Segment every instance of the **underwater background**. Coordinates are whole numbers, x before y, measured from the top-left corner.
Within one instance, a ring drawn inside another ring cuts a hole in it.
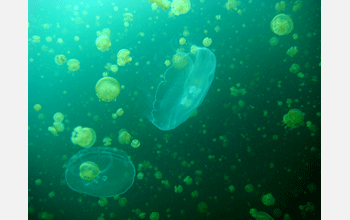
[[[321,1],[285,1],[285,11],[278,11],[275,6],[282,1],[267,1],[247,0],[237,1],[191,0],[191,9],[185,14],[175,15],[159,7],[154,10],[148,0],[130,1],[48,1],[28,0],[28,7],[28,176],[28,219],[252,219],[261,219],[250,213],[252,209],[266,213],[274,219],[320,219],[321,207]],[[215,76],[207,95],[194,116],[173,130],[162,132],[137,111],[138,79],[146,64],[170,42],[183,37],[201,47],[203,38],[212,38],[210,48],[216,56],[217,62]],[[102,199],[72,191],[65,181],[65,171],[69,158],[85,148],[72,144],[71,135],[76,126],[91,127],[96,133],[96,142],[93,147],[105,145],[104,138],[108,136],[111,140],[109,147],[123,150],[128,154],[136,169],[136,174],[141,172],[145,175],[141,180],[135,177],[134,183],[128,191],[118,197]],[[96,96],[95,85],[104,73],[118,80],[122,88],[116,101],[103,102]],[[288,35],[278,36],[270,29],[270,22],[275,16],[282,13],[287,15],[293,20],[294,28]],[[95,45],[97,32],[106,28],[110,30],[111,48],[103,53]],[[129,49],[132,61],[123,66],[118,66],[118,72],[108,71],[108,63],[117,64],[117,53],[122,49]],[[291,109],[297,109],[305,115],[301,126],[293,128],[282,120]],[[136,148],[118,142],[118,131],[125,128],[133,138],[139,140],[140,146]],[[56,136],[47,129],[54,123],[53,116],[57,112],[63,113],[65,129]],[[80,68],[76,71],[69,71],[66,63],[59,65],[55,62],[55,56],[60,55],[80,61]],[[275,202],[269,206],[263,203],[262,198],[270,192]],[[122,107],[125,113],[115,119],[111,115]],[[286,53],[292,47],[297,47],[298,51],[293,57]],[[289,70],[294,63],[300,66],[296,73]],[[276,46],[269,40],[274,37],[279,38]],[[126,22],[125,13],[131,13],[133,17]],[[174,188],[182,185],[183,192],[175,192]],[[183,181],[188,176],[193,180],[191,184]],[[33,109],[36,104],[42,105],[39,111]],[[157,171],[161,172],[161,178],[154,176]],[[228,7],[227,2],[234,4],[233,8]],[[184,37],[185,29],[190,33]]]

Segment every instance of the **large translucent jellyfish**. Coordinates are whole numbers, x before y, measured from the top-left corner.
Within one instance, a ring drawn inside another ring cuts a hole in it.
[[[107,102],[112,101],[116,99],[120,92],[120,86],[117,80],[111,77],[102,77],[97,83],[95,87],[96,94],[101,101]]]
[[[90,128],[86,127],[79,126],[75,128],[74,129],[72,133],[71,140],[73,144],[78,145],[85,148],[90,148],[96,141],[96,134],[94,130]]]
[[[72,156],[69,161],[66,168],[65,177],[67,184],[72,190],[92,196],[99,197],[113,197],[124,193],[133,185],[135,174],[135,168],[132,162],[124,151],[111,148],[99,147],[94,147],[79,151],[76,155]]]
[[[111,42],[108,36],[106,35],[100,35],[96,40],[95,42],[97,49],[101,51],[102,52],[108,51],[111,46]]]
[[[290,109],[288,113],[283,116],[283,122],[286,126],[287,127],[293,128],[297,128],[304,125],[304,115],[306,114],[297,109]]]
[[[138,85],[141,91],[139,96],[142,103],[146,102],[143,109],[144,113],[148,120],[152,122],[155,126],[161,130],[171,130],[175,128],[186,121],[192,114],[202,103],[207,93],[214,78],[216,66],[216,58],[213,52],[207,48],[191,45],[182,46],[178,44],[178,41],[174,41],[179,48],[174,50],[166,57],[160,56],[156,54],[155,58],[151,65],[147,65],[145,69],[140,75]],[[172,65],[168,67],[163,62],[168,59],[172,56]],[[165,48],[162,52],[167,51],[172,51]],[[191,47],[196,49],[191,51]]]
[[[280,35],[280,36],[289,34],[293,29],[294,27],[292,19],[287,15],[283,14],[277,14],[272,20],[270,24],[270,27],[273,32],[278,35]]]

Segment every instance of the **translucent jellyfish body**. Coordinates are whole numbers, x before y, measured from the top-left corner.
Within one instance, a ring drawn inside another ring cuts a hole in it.
[[[202,103],[207,93],[214,78],[216,65],[216,57],[212,51],[204,47],[195,47],[196,49],[191,52],[191,45],[187,45],[183,47],[176,40],[176,45],[181,47],[164,57],[157,54],[154,61],[144,69],[144,71],[140,74],[138,86],[142,91],[139,96],[141,103],[146,103],[146,105],[140,107],[148,120],[152,122],[155,126],[161,130],[171,130],[175,128],[186,121],[192,114]],[[164,65],[164,61],[169,59],[172,56],[172,65],[168,66]],[[171,51],[166,49],[161,51]],[[155,80],[150,81],[150,78]]]
[[[101,51],[102,52],[108,51],[111,46],[111,42],[108,36],[106,35],[100,35],[96,40],[95,42],[97,49]]]
[[[66,57],[65,56],[61,54],[62,55],[59,55],[55,56],[55,62],[57,65],[61,65],[65,63],[66,61]]]
[[[96,134],[94,130],[90,128],[86,127],[79,126],[75,128],[74,129],[72,133],[71,140],[73,144],[78,145],[85,148],[90,148],[96,141]]]
[[[173,0],[171,4],[171,10],[175,15],[186,14],[191,8],[191,4],[189,0]]]
[[[297,109],[290,109],[288,113],[283,116],[283,123],[288,127],[293,128],[297,128],[303,125],[304,125],[304,115],[306,114]]]
[[[76,59],[71,59],[67,61],[68,69],[73,72],[79,70],[80,68],[80,62]]]
[[[171,2],[167,0],[149,0],[150,3],[155,3],[164,10],[168,10],[170,8],[171,4]]]
[[[122,49],[118,52],[117,56],[118,60],[117,59],[117,64],[120,66],[124,66],[125,64],[130,62],[131,60],[132,62],[132,58],[130,56],[129,58],[130,51],[126,49]]]
[[[132,162],[124,151],[110,148],[100,147],[94,147],[79,151],[76,155],[72,156],[69,161],[66,168],[65,177],[67,184],[72,190],[92,196],[99,197],[113,197],[124,193],[133,185],[135,174],[135,168]]]
[[[97,83],[95,87],[96,94],[101,101],[107,102],[112,101],[115,99],[116,99],[120,92],[120,86],[117,80],[111,77],[102,77]]]
[[[280,36],[289,34],[293,29],[294,27],[292,19],[287,15],[283,14],[277,14],[272,20],[270,24],[270,27],[273,32],[278,35],[280,35]]]

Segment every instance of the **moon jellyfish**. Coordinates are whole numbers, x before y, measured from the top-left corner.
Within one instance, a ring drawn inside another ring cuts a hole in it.
[[[165,57],[161,57],[157,54],[151,64],[147,66],[139,78],[141,81],[139,85],[141,90],[140,95],[146,95],[142,99],[146,104],[143,112],[148,120],[161,130],[170,130],[174,129],[187,120],[192,114],[202,103],[207,93],[214,78],[216,65],[216,58],[213,52],[206,48],[187,44],[183,46],[178,44],[175,40],[177,48]],[[170,66],[165,65],[165,60],[173,60]],[[146,84],[151,81],[151,85]],[[163,49],[161,52],[167,51]]]
[[[65,178],[69,187],[74,191],[97,197],[111,197],[125,193],[133,184],[135,175],[135,168],[132,162],[124,151],[111,148],[99,147],[94,147],[92,148],[88,148],[80,151],[75,155],[71,157],[66,168]]]

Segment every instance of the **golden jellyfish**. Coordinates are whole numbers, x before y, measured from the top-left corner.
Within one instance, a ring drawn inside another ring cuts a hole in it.
[[[104,28],[101,33],[102,35],[106,35],[106,36],[110,37],[111,33],[110,29],[108,28]]]
[[[58,38],[57,42],[61,44],[63,43],[63,39],[59,38]]]
[[[203,213],[205,213],[207,211],[208,207],[208,205],[204,202],[200,202],[197,207],[198,212]]]
[[[77,36],[75,36],[74,39],[75,41],[79,41],[81,39]]]
[[[128,21],[129,22],[133,21],[133,15],[130,13],[125,13],[124,16],[124,21]]]
[[[129,22],[124,22],[124,27],[128,27],[129,26]]]
[[[96,94],[101,101],[107,102],[112,101],[116,99],[120,92],[120,86],[117,80],[111,77],[102,77],[97,83],[95,87]]]
[[[55,62],[57,65],[61,65],[65,63],[66,61],[66,57],[65,56],[61,54],[62,55],[59,55],[55,56]]]
[[[71,59],[67,61],[68,69],[73,72],[79,70],[80,68],[80,62],[76,59]]]
[[[138,148],[140,146],[140,142],[136,139],[135,139],[131,142],[131,146],[134,148]]]
[[[64,119],[64,115],[60,112],[56,112],[53,117],[54,121],[57,122],[62,122]]]
[[[131,140],[131,136],[127,131],[126,129],[121,129],[119,132],[118,140],[120,144],[130,144]]]
[[[293,12],[296,12],[300,10],[302,6],[302,2],[300,1],[295,1],[293,7],[292,8]]]
[[[171,4],[171,11],[176,15],[185,14],[190,10],[191,6],[191,4],[189,0],[173,0]]]
[[[115,65],[111,65],[110,68],[110,70],[114,73],[118,72],[118,66],[114,64]]]
[[[130,62],[131,60],[132,62],[132,58],[130,56],[129,58],[130,51],[126,49],[122,49],[118,52],[117,56],[118,60],[117,59],[117,64],[120,66],[124,66],[125,64]]]
[[[286,126],[287,127],[293,128],[297,128],[304,125],[304,115],[306,114],[297,109],[290,109],[288,113],[283,116],[283,122]]]
[[[111,63],[107,63],[105,66],[105,68],[109,71],[111,71],[111,68],[112,64]]]
[[[212,39],[207,37],[205,38],[204,38],[203,42],[202,42],[205,47],[209,47],[211,45],[212,41]]]
[[[290,72],[293,73],[298,73],[300,68],[301,67],[297,64],[293,63],[289,69]]]
[[[109,137],[105,137],[103,140],[104,146],[110,146],[111,144],[112,139]]]
[[[221,30],[219,26],[216,26],[214,29],[216,33],[217,31],[217,33],[221,31],[219,30]]]
[[[53,41],[52,40],[52,37],[48,36],[47,38],[46,36],[46,41],[49,42]]]
[[[56,130],[58,132],[63,132],[65,128],[64,124],[61,122],[55,122],[54,121],[53,126]]]
[[[188,57],[186,53],[182,52],[180,52],[176,54],[172,57],[172,61],[175,68],[180,69],[184,68],[187,65],[190,58]]]
[[[96,39],[95,43],[97,47],[97,49],[101,51],[102,52],[108,51],[111,46],[111,42],[108,36],[106,35],[101,35]]]
[[[183,33],[183,34],[185,37],[189,36],[189,31],[188,30],[184,30]]]
[[[158,7],[159,6],[155,3],[154,2],[151,6],[151,7],[153,11],[157,9]]]
[[[77,126],[73,131],[72,133],[71,140],[74,145],[78,145],[82,147],[87,148],[91,147],[96,141],[96,134],[94,130],[90,128],[87,127]]]
[[[54,136],[58,136],[57,130],[52,126],[50,126],[49,128],[48,126],[48,131],[50,131]]]
[[[179,44],[182,45],[184,45],[186,43],[186,39],[184,38],[180,38],[179,40]]]
[[[272,37],[269,41],[270,45],[272,46],[276,46],[277,45],[279,41],[277,37]]]
[[[249,212],[252,216],[254,218],[257,220],[274,220],[270,215],[264,212],[257,212],[257,210],[255,209],[250,209],[250,212]]]
[[[270,27],[273,32],[278,35],[280,35],[280,36],[289,34],[293,29],[294,27],[292,19],[287,15],[283,14],[277,14],[272,20],[270,24]]]
[[[36,104],[35,106],[34,104],[34,110],[36,111],[40,111],[42,107],[40,104]]]
[[[192,45],[190,49],[190,51],[192,54],[196,54],[198,50],[198,47],[196,45]]]
[[[124,114],[124,110],[121,108],[119,108],[116,112],[117,116],[122,116]]]
[[[97,164],[93,162],[89,161],[85,161],[87,162],[82,163],[79,168],[80,173],[79,174],[81,179],[85,180],[86,181],[91,181],[95,179],[99,174],[99,168]]]
[[[241,3],[240,1],[236,0],[228,0],[226,4],[225,5],[226,9],[229,10],[234,9],[236,11],[238,10],[237,5],[238,7]]]
[[[40,36],[35,35],[33,36],[32,37],[32,42],[35,43],[40,43]]]
[[[278,11],[285,11],[286,9],[286,5],[285,1],[282,1],[275,4],[275,9]]]
[[[170,60],[166,60],[164,64],[168,67],[169,66],[171,65],[171,61]]]
[[[149,0],[150,3],[155,3],[164,10],[168,10],[170,8],[171,4],[171,2],[167,0]]]
[[[291,56],[289,57],[294,57],[298,51],[297,47],[295,45],[294,47],[290,47],[287,51],[287,53],[286,51],[287,55]]]

